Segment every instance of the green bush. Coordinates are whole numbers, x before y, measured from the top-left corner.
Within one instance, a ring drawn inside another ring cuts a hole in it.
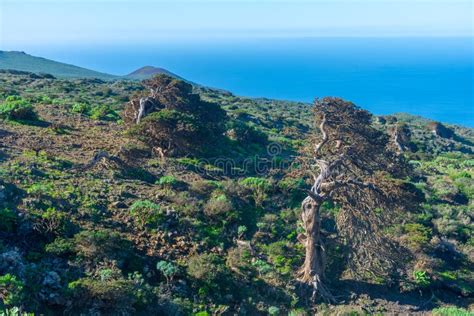
[[[267,134],[253,126],[248,124],[249,123],[244,123],[240,121],[233,121],[228,124],[227,129],[228,129],[227,133],[231,139],[235,140],[239,142],[244,145],[253,144],[258,144],[263,145],[268,142],[268,138]]]
[[[232,202],[229,200],[225,194],[222,194],[215,196],[208,200],[204,207],[204,212],[207,216],[214,217],[218,217],[223,215],[232,211],[233,207]]]
[[[217,286],[222,283],[226,279],[228,271],[223,263],[222,259],[218,256],[214,254],[203,254],[192,256],[189,260],[187,270],[189,275],[194,278],[208,285]]]
[[[280,313],[280,309],[278,307],[274,306],[270,306],[268,309],[268,314],[273,316],[275,315],[279,315]]]
[[[0,296],[3,304],[9,306],[14,305],[21,304],[23,295],[23,291],[24,285],[22,281],[18,279],[15,275],[10,274],[6,274],[0,277]]]
[[[71,108],[71,112],[85,115],[89,116],[92,120],[106,120],[115,121],[119,120],[119,116],[108,104],[92,106],[86,103],[74,103]]]
[[[90,105],[89,105],[85,103],[76,103],[72,105],[71,110],[72,112],[82,114],[88,114],[91,108]]]
[[[92,264],[96,264],[105,260],[116,260],[119,264],[119,266],[125,265],[129,266],[133,264],[132,260],[134,256],[131,242],[125,239],[117,232],[112,231],[108,229],[98,229],[96,230],[84,230],[74,236],[74,249],[79,259]]]
[[[271,266],[267,262],[260,259],[256,259],[256,260],[252,262],[252,266],[254,266],[257,270],[260,277],[272,271],[273,270]]]
[[[44,95],[39,97],[38,102],[42,103],[43,104],[50,104],[52,103],[52,99],[48,96]]]
[[[251,276],[253,269],[252,259],[253,259],[250,249],[243,247],[237,247],[229,249],[226,258],[226,265],[233,271],[237,272],[241,275],[246,276]]]
[[[267,192],[270,190],[271,186],[270,181],[264,178],[250,177],[249,177],[240,181],[240,185],[249,189],[253,191],[253,196],[255,203],[257,206],[261,206],[263,202],[267,199]]]
[[[0,104],[0,119],[21,121],[22,120],[33,121],[39,119],[32,105],[28,101],[21,98],[17,96],[8,96],[4,102]]]
[[[416,223],[408,223],[403,226],[403,232],[407,235],[407,239],[408,245],[416,249],[421,249],[426,246],[429,242],[431,238],[432,231],[429,227]]]
[[[110,105],[98,105],[100,106],[95,106],[90,109],[90,115],[91,119],[98,120],[106,120],[115,121],[119,119],[120,118],[118,114],[113,110],[111,109]]]
[[[125,315],[130,315],[136,313],[136,308],[139,303],[140,294],[133,280],[121,279],[99,280],[88,278],[87,277],[68,283],[68,293],[72,303],[72,307],[75,312],[86,311],[93,308],[100,314]]]
[[[431,279],[427,272],[425,271],[419,270],[415,270],[413,273],[413,278],[415,281],[415,283],[422,287],[426,287],[430,285],[431,283]]]
[[[278,182],[278,185],[279,189],[286,193],[296,190],[301,189],[305,187],[305,183],[304,179],[300,178],[285,178]]]
[[[54,241],[50,243],[45,246],[45,252],[53,255],[60,256],[66,256],[73,253],[74,251],[74,244],[72,240],[58,237]]]
[[[22,312],[20,308],[15,306],[15,307],[8,308],[4,310],[0,310],[0,316],[35,316],[34,313]]]
[[[155,183],[163,187],[170,189],[177,186],[179,183],[179,181],[173,176],[167,175],[169,176],[163,176]]]
[[[44,234],[61,235],[67,235],[71,232],[73,227],[68,215],[64,212],[60,211],[53,207],[49,207],[46,211],[39,210],[32,213],[36,215],[34,221],[34,227],[40,232]]]
[[[241,225],[239,226],[238,227],[238,231],[237,229],[238,236],[239,238],[243,238],[246,233],[248,230],[246,226],[245,225]]]
[[[435,316],[473,316],[474,314],[474,313],[463,308],[453,307],[455,306],[451,306],[447,307],[444,307],[436,308],[432,310],[432,315]]]
[[[187,153],[192,152],[196,149],[198,134],[201,128],[200,123],[192,115],[174,110],[165,109],[158,112],[152,113],[144,118],[140,124],[136,125],[130,129],[131,135],[136,136],[149,145],[155,147],[159,147],[167,151],[179,149],[180,153]]]
[[[148,200],[140,200],[134,202],[130,208],[130,214],[135,220],[142,229],[147,225],[156,225],[160,223],[164,215],[161,209],[160,205],[154,203]]]
[[[291,254],[294,250],[287,241],[278,241],[265,246],[265,252],[267,253],[269,261],[272,263],[276,271],[283,275],[291,275],[292,271],[294,271],[294,265],[298,258],[292,254]]]
[[[178,270],[177,266],[172,263],[173,262],[163,261],[159,261],[156,266],[157,270],[161,272],[165,277],[167,281],[168,284],[172,281],[173,277],[177,274]]]
[[[44,197],[45,196],[50,196],[54,198],[56,196],[54,193],[54,187],[52,183],[35,183],[26,189],[28,190],[26,190],[28,194],[34,197],[39,199]]]

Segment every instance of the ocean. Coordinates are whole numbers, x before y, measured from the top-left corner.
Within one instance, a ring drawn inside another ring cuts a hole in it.
[[[272,38],[262,39],[212,39],[180,41],[174,40],[145,44],[123,43],[119,45],[89,45],[61,47],[33,48],[28,53],[112,74],[123,75],[145,65],[150,65],[164,68],[194,82],[231,91],[236,95],[312,102],[316,97],[337,96],[348,100],[376,114],[389,114],[397,112],[406,112],[439,121],[474,127],[474,38]]]

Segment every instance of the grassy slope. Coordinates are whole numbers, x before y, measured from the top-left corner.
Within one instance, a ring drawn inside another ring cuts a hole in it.
[[[8,69],[33,72],[34,73],[48,73],[60,78],[97,78],[106,80],[115,79],[118,77],[108,74],[102,73],[72,65],[58,62],[40,57],[32,56],[23,52],[9,51],[0,51],[0,69]]]
[[[140,151],[136,141],[127,136],[113,114],[140,85],[133,82],[98,83],[86,80],[64,80],[32,79],[26,76],[0,75],[1,98],[18,93],[33,103],[43,122],[35,125],[0,122],[0,178],[16,189],[16,197],[5,207],[20,215],[9,224],[2,221],[0,253],[17,252],[19,257],[9,270],[0,264],[0,274],[12,273],[26,284],[23,290],[26,296],[16,302],[33,310],[60,312],[69,306],[90,309],[91,304],[105,310],[128,313],[149,308],[148,314],[205,311],[267,315],[273,306],[284,313],[292,309],[304,316],[312,307],[298,299],[292,283],[293,273],[301,263],[303,252],[296,239],[301,196],[286,171],[275,168],[258,175],[270,184],[260,205],[256,204],[255,192],[241,185],[241,179],[254,175],[251,171],[239,176],[230,176],[222,173],[218,166],[207,165],[208,174],[197,173],[193,159],[168,159],[164,161]],[[425,128],[426,122],[410,116],[398,117],[409,125],[419,150],[407,154],[421,175],[413,180],[428,198],[420,214],[407,214],[405,223],[392,229],[393,235],[415,255],[410,271],[426,271],[430,287],[426,288],[410,272],[401,290],[397,287],[387,288],[379,278],[357,281],[348,279],[332,284],[333,289],[345,304],[329,307],[322,304],[314,307],[319,311],[343,312],[417,314],[448,303],[465,307],[472,303],[473,226],[471,218],[474,192],[473,130],[453,126],[459,139],[440,139]],[[242,155],[259,155],[264,158],[284,159],[296,149],[310,129],[309,105],[282,101],[246,99],[213,90],[199,88],[202,98],[220,103],[232,119],[244,121],[257,127],[284,150],[275,157],[267,157],[264,148],[230,144]],[[135,148],[134,157],[123,165],[105,162],[92,169],[81,169],[100,150],[119,155],[123,148]],[[153,222],[142,226],[138,218],[131,216],[134,203],[147,200],[160,205],[162,212]],[[93,109],[107,104],[103,114],[94,119],[72,112],[73,104],[89,104]],[[330,276],[337,276],[343,263],[337,253],[330,253]],[[50,232],[41,225],[55,214],[51,209],[66,215]],[[177,268],[171,280],[154,267],[162,260]],[[61,279],[59,286],[44,286],[44,279],[54,271]],[[237,243],[237,239],[250,241],[255,254]],[[127,276],[135,270],[143,276],[143,282]],[[96,235],[97,230],[109,237],[110,243]],[[388,122],[378,127],[387,130],[395,124]],[[460,194],[468,199],[459,204],[455,200]],[[329,223],[332,215],[330,208],[325,215]],[[58,300],[48,299],[50,293]],[[242,234],[241,225],[248,229]],[[436,295],[430,300],[432,289]]]

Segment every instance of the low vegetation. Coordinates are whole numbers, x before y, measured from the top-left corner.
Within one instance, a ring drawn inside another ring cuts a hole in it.
[[[311,315],[315,313],[348,315],[393,314],[472,315],[474,291],[473,266],[474,130],[462,127],[443,125],[451,134],[432,122],[408,115],[376,117],[352,104],[338,99],[321,99],[314,105],[262,99],[242,98],[223,91],[194,86],[163,75],[144,82],[85,79],[62,79],[18,73],[0,73],[0,310],[0,315],[58,314],[167,315]],[[308,214],[317,209],[317,218]]]

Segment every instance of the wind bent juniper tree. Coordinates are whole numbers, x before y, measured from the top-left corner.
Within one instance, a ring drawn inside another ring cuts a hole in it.
[[[338,237],[347,249],[346,260],[346,268],[348,273],[357,278],[377,275],[389,278],[394,275],[397,267],[399,249],[395,243],[383,234],[383,227],[396,220],[401,211],[416,207],[417,203],[416,190],[402,179],[410,174],[410,167],[401,156],[390,149],[388,135],[371,127],[371,114],[349,102],[336,98],[324,98],[316,101],[313,109],[316,124],[321,134],[310,137],[310,143],[303,151],[303,171],[312,175],[313,184],[307,192],[308,196],[303,200],[301,217],[304,234],[298,235],[298,239],[305,247],[305,261],[298,274],[298,280],[312,288],[312,299],[319,297],[328,302],[335,302],[335,298],[328,289],[325,278],[326,265],[326,250],[321,229],[322,214],[321,209],[324,202],[331,202],[340,207],[335,219]]]
[[[214,149],[225,131],[225,126],[227,119],[226,112],[217,104],[202,100],[198,94],[194,93],[192,85],[181,80],[165,75],[158,75],[143,82],[144,87],[148,89],[148,95],[138,95],[126,104],[122,114],[124,121],[132,135],[137,136],[162,156],[169,155],[169,156],[202,153],[210,148]]]

